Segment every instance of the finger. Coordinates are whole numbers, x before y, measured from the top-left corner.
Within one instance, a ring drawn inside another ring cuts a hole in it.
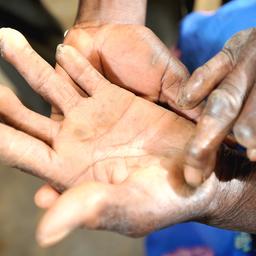
[[[222,51],[204,65],[196,70],[188,81],[183,90],[181,90],[178,99],[178,105],[183,108],[190,109],[194,107],[200,103],[204,98],[208,96],[211,91],[222,81],[225,76],[233,70],[236,65],[241,54],[247,43],[248,38],[252,35],[253,29],[245,30],[238,33],[229,40],[226,43]]]
[[[198,68],[192,75],[188,81],[182,89],[178,101],[178,105],[183,108],[188,109],[194,108],[196,106],[209,95],[209,94],[224,78],[233,68],[233,63],[229,55],[224,51],[222,51],[213,58],[201,67]]]
[[[60,162],[55,152],[47,145],[43,142],[24,133],[3,124],[0,124],[0,161],[9,166],[21,169],[29,173],[42,178],[51,183],[54,179],[54,174],[56,171]],[[47,169],[45,168],[47,165]]]
[[[55,190],[48,184],[46,184],[40,188],[36,193],[34,197],[34,201],[37,207],[41,208],[42,209],[47,209],[53,206],[57,199],[59,198],[60,194]]]
[[[248,158],[252,161],[256,161],[256,148],[252,148],[254,149],[247,149],[247,154]]]
[[[248,98],[238,119],[234,127],[234,134],[238,142],[245,147],[249,149],[253,149],[256,148],[256,118],[255,113],[256,103],[255,99],[256,95],[256,84],[255,84]],[[248,156],[251,155],[255,155],[251,152]]]
[[[75,83],[65,71],[58,65],[56,65],[55,69],[57,74],[58,74],[67,82],[71,85],[72,85],[75,90],[83,97],[87,97],[88,95],[77,85]],[[56,107],[52,106],[51,113],[51,119],[57,121],[61,121],[65,118],[64,117],[61,110]]]
[[[202,113],[204,104],[203,103],[195,108],[191,110],[184,110],[180,108],[177,104],[177,98],[181,89],[189,78],[189,73],[184,65],[180,63],[180,61],[172,56],[168,63],[163,76],[161,80],[162,85],[159,97],[159,102],[166,104],[166,103],[170,106],[172,110],[178,114],[183,116],[191,120],[197,121],[201,114]]]
[[[62,79],[49,64],[40,57],[31,47],[26,40],[22,34],[15,30],[6,28],[2,28],[0,31],[0,45],[1,51],[3,58],[12,64],[26,80],[34,90],[38,93],[48,101],[55,106],[59,108],[63,111],[67,111],[74,105],[75,105],[79,98],[79,96],[75,89]]]
[[[144,235],[144,229],[137,225],[145,226],[150,229],[154,225],[146,224],[140,215],[142,213],[138,209],[138,204],[142,204],[143,200],[144,200],[143,208],[149,211],[148,206],[145,201],[145,196],[140,198],[139,191],[122,185],[116,186],[99,183],[87,183],[77,187],[73,188],[67,191],[60,197],[52,208],[48,210],[48,211],[40,222],[37,232],[37,240],[41,246],[46,247],[54,244],[61,240],[76,228],[82,226],[91,229],[102,229],[114,231],[127,235],[136,236]],[[139,225],[137,219],[141,221]],[[133,200],[129,200],[132,196]]]
[[[37,233],[37,239],[40,245],[44,247],[49,246],[56,243],[61,240],[77,227],[84,225],[88,228],[95,228],[99,226],[98,215],[102,208],[104,207],[105,201],[110,190],[110,186],[108,185],[88,183],[88,184],[73,188],[64,193],[57,201],[55,205],[50,209],[47,212],[41,221],[38,228]]]
[[[56,58],[58,63],[80,87],[90,95],[90,96],[94,94],[103,90],[108,84],[110,85],[104,77],[90,64],[88,60],[87,60],[74,48],[70,46],[66,45],[59,45],[57,49]]]
[[[48,143],[51,144],[53,139],[58,132],[59,124],[48,118],[34,112],[28,109],[22,104],[14,93],[7,87],[1,86],[0,89],[0,116],[2,120],[11,125],[19,130],[23,131]]]
[[[208,177],[213,170],[215,165],[216,154],[219,146],[229,132],[233,124],[238,116],[244,100],[253,83],[252,75],[253,69],[249,62],[244,62],[244,63],[236,67],[232,73],[224,80],[218,89],[217,89],[210,95],[204,111],[197,126],[195,135],[192,139],[187,148],[186,166],[184,172],[187,183],[193,186],[198,186]],[[241,70],[247,74],[241,76]]]

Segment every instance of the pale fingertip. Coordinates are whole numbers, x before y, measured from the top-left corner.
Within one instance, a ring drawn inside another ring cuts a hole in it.
[[[64,238],[68,236],[68,234],[73,230],[67,229],[66,229],[59,231],[55,232],[39,231],[37,231],[36,238],[36,240],[39,245],[39,246],[44,248],[52,246],[64,239]]]
[[[256,160],[256,149],[247,149],[247,155],[250,160],[251,161],[255,162]]]
[[[63,53],[65,49],[65,45],[63,44],[59,44],[58,46],[57,44],[56,53],[57,56]]]
[[[4,28],[0,28],[0,41],[3,42],[3,39],[7,39],[16,44],[21,45],[27,42],[24,36],[18,31],[14,29],[7,27],[2,27]]]
[[[5,35],[10,34],[8,35],[13,34],[13,32],[18,33],[19,33],[19,32],[11,28],[6,27],[2,27],[1,29],[0,27],[0,40],[2,40]]]
[[[20,45],[21,39],[23,39],[23,35],[19,32],[18,31],[11,28],[5,27],[2,28],[0,28],[0,51],[1,57],[5,57],[5,52],[4,48],[6,39],[10,40],[9,41],[17,43],[17,41]],[[18,41],[17,39],[18,36],[19,38],[19,40]],[[15,38],[16,38],[16,40],[14,40]]]
[[[51,188],[45,186],[41,188],[40,188],[36,193],[34,197],[34,202],[37,207],[43,209],[47,209],[51,207],[56,201],[60,195],[55,191]]]
[[[200,170],[188,165],[185,165],[184,170],[184,177],[187,184],[192,187],[195,188],[199,186],[204,182],[204,178],[202,170]]]

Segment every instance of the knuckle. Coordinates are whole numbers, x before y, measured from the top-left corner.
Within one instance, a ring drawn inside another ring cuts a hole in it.
[[[195,77],[196,78],[198,79],[196,80],[203,81],[206,79],[206,75],[212,74],[211,73],[212,71],[210,66],[209,63],[210,62],[206,62],[204,65],[196,69],[195,73],[194,71]]]
[[[222,50],[222,52],[227,58],[232,67],[234,67],[236,65],[237,59],[237,54],[235,54],[232,48],[231,46],[230,48],[230,44],[227,44]]]
[[[42,71],[38,73],[37,84],[37,90],[39,93],[46,94],[48,95],[49,93],[47,89],[49,83],[52,82],[54,84],[56,77],[54,73],[51,70],[47,69],[43,69]]]
[[[232,38],[227,41],[222,51],[223,52],[225,53],[230,60],[233,66],[237,63],[238,59],[239,58],[242,51],[246,50],[247,46],[248,46],[248,42],[253,40],[254,41],[255,32],[255,28],[251,28],[249,29],[243,30],[235,34]]]
[[[136,25],[138,31],[143,35],[154,36],[154,35],[153,31],[149,28],[142,25]]]
[[[180,107],[191,109],[197,104],[198,100],[198,99],[194,93],[190,91],[182,91],[182,92],[177,101],[177,103]]]
[[[192,108],[194,107],[202,100],[200,96],[202,94],[198,93],[202,90],[202,87],[209,76],[210,72],[210,68],[208,64],[206,62],[206,64],[200,67],[194,71],[191,77],[182,91],[181,95],[179,100],[181,105],[187,108]]]
[[[186,151],[187,155],[190,158],[188,159],[193,159],[195,161],[201,161],[206,158],[209,152],[208,147],[206,146],[200,145],[199,146],[195,140],[194,142],[190,144]]]
[[[256,136],[256,124],[255,126],[253,122],[247,123],[249,122],[239,121],[234,127],[234,134],[238,142],[242,145],[246,147],[248,147],[255,146]]]
[[[239,112],[239,111],[241,107],[241,100],[237,96],[236,94],[231,92],[225,88],[220,88],[222,89],[217,89],[213,91],[208,100],[207,105],[205,111],[206,114],[216,118],[221,119],[223,118],[224,120],[228,119],[229,120],[235,118]]]

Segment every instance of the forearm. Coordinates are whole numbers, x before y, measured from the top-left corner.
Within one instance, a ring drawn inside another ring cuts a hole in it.
[[[134,24],[139,24],[144,25],[145,21],[147,0],[133,0],[129,1],[125,0],[80,0],[78,13],[76,23],[91,22],[115,23]]]

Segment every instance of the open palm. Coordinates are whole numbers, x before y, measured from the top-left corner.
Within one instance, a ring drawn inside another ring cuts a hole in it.
[[[8,164],[25,170],[46,180],[58,190],[74,187],[58,199],[45,217],[39,229],[39,240],[46,245],[58,241],[72,229],[80,225],[84,225],[89,228],[101,228],[114,230],[130,235],[143,235],[155,229],[181,221],[187,220],[204,213],[203,208],[214,197],[215,187],[211,179],[195,192],[185,185],[181,168],[183,163],[182,150],[194,131],[194,125],[186,120],[109,82],[91,66],[89,62],[77,51],[69,46],[59,46],[56,55],[58,63],[90,97],[83,97],[32,50],[22,35],[10,29],[0,29],[1,49],[4,57],[15,66],[34,89],[53,105],[62,111],[64,119],[58,122],[42,116],[25,108],[11,92],[5,91],[1,105],[1,118],[15,129],[1,123],[0,130],[2,140],[0,151],[0,157]]]

